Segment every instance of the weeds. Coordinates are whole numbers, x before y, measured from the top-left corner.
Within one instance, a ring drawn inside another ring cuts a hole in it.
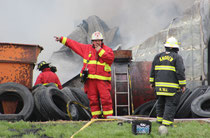
[[[0,121],[0,137],[11,138],[29,138],[27,137],[34,138],[68,138],[70,137],[87,123],[83,121],[61,121],[50,122],[52,121],[46,122],[27,122],[23,121],[15,122]],[[97,138],[101,137],[106,138],[135,138],[140,136],[132,134],[132,124],[128,123],[124,123],[118,126],[119,121],[113,121],[111,122],[95,122],[74,136],[74,138],[89,138],[89,137],[93,138]],[[175,123],[175,127],[169,127],[167,132],[169,132],[167,136],[159,136],[158,130],[159,124],[152,122],[152,130],[150,135],[141,135],[140,138],[161,138],[159,137],[175,138],[179,137],[186,138],[204,138],[209,137],[210,133],[210,124],[205,122],[194,121],[186,122]]]

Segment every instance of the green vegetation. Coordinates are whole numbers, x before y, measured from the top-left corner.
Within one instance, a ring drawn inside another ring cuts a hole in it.
[[[110,122],[105,122],[95,122],[90,125],[84,129],[74,136],[74,138],[97,138],[101,137],[106,138],[134,138],[138,137],[147,138],[149,137],[154,138],[163,137],[176,138],[180,137],[185,138],[205,138],[209,137],[210,133],[210,124],[203,121],[195,121],[176,123],[174,127],[168,127],[169,134],[166,136],[159,136],[158,130],[159,124],[152,122],[152,130],[150,135],[134,135],[132,132],[131,124],[127,123],[123,123],[122,125],[118,125],[119,121],[114,121]],[[9,138],[13,137],[15,138],[19,137],[28,138],[38,138],[42,137],[49,138],[69,138],[88,122],[82,121],[60,121],[38,122],[23,122],[25,121],[14,122],[0,121],[0,137]]]
[[[46,137],[53,138],[64,138],[68,137],[68,138],[72,135],[84,125],[87,123],[85,122],[74,122],[70,121],[64,122],[65,121],[58,122],[60,121],[54,122],[50,122],[52,121],[46,122],[23,122],[25,121],[14,122],[0,121],[0,137],[9,137],[7,138],[13,137],[18,138],[16,137],[32,138],[36,138],[43,137],[48,138]]]

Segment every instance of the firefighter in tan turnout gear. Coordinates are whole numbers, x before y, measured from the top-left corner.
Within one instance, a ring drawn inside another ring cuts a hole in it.
[[[173,37],[169,37],[171,38],[168,38],[165,44],[164,44],[166,51],[158,54],[155,57],[152,63],[151,71],[150,76],[150,80],[151,88],[152,86],[155,90],[157,97],[157,103],[156,107],[157,117],[157,122],[163,125],[168,126],[173,126],[174,117],[176,112],[176,108],[178,104],[180,99],[181,93],[185,91],[186,82],[185,77],[185,68],[184,66],[182,57],[178,54],[179,48],[179,44],[177,40]]]
[[[67,46],[83,58],[83,67],[80,74],[84,83],[84,88],[85,92],[87,95],[90,102],[90,106],[92,115],[92,118],[99,118],[102,114],[104,118],[107,118],[107,116],[112,116],[113,112],[112,105],[112,101],[110,92],[111,90],[111,66],[114,60],[114,54],[111,48],[103,44],[103,35],[99,32],[97,31],[93,33],[91,38],[92,44],[82,44],[71,39],[64,37],[56,37],[55,35],[56,40]]]

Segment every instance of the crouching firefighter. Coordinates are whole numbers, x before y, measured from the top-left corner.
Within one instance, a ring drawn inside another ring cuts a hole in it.
[[[62,86],[58,77],[55,73],[57,70],[54,66],[52,70],[52,67],[50,67],[49,63],[44,62],[46,61],[41,61],[38,65],[37,69],[40,71],[41,71],[41,72],[37,78],[35,84],[33,85],[44,84],[42,85],[47,85],[49,83],[53,83],[60,89],[62,89]]]
[[[56,41],[58,41],[65,45],[71,49],[83,58],[83,67],[80,74],[84,83],[84,90],[88,97],[90,104],[92,118],[98,118],[102,116],[102,114],[104,118],[107,118],[107,116],[112,116],[113,114],[112,101],[110,92],[111,90],[111,66],[114,60],[114,54],[111,48],[110,48],[103,43],[103,35],[99,32],[97,31],[93,33],[91,38],[92,44],[83,44],[68,38],[64,37],[59,37],[55,36]]]
[[[173,37],[169,37],[164,45],[166,51],[158,54],[155,57],[152,63],[150,78],[151,87],[154,87],[157,97],[157,103],[156,107],[157,117],[157,122],[163,125],[168,126],[173,126],[174,117],[176,113],[176,108],[179,102],[181,94],[185,91],[186,82],[185,77],[185,68],[184,66],[182,57],[178,54],[179,48],[179,44],[177,40]]]

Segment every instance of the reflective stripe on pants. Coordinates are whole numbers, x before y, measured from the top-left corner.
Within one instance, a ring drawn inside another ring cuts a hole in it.
[[[174,96],[158,96],[158,101],[156,107],[157,116],[160,117],[164,118],[163,119],[162,123],[165,122],[165,124],[172,124],[174,120],[174,117],[176,113],[176,109],[178,104],[179,104],[179,101],[181,96],[181,92],[177,92]]]
[[[90,107],[91,109],[92,115],[100,115],[101,113],[101,107],[104,115],[108,116],[113,114],[112,104],[111,93],[110,95],[111,87],[111,83],[110,81],[106,81],[93,79],[88,79],[85,84],[85,94],[86,92],[90,103]]]

